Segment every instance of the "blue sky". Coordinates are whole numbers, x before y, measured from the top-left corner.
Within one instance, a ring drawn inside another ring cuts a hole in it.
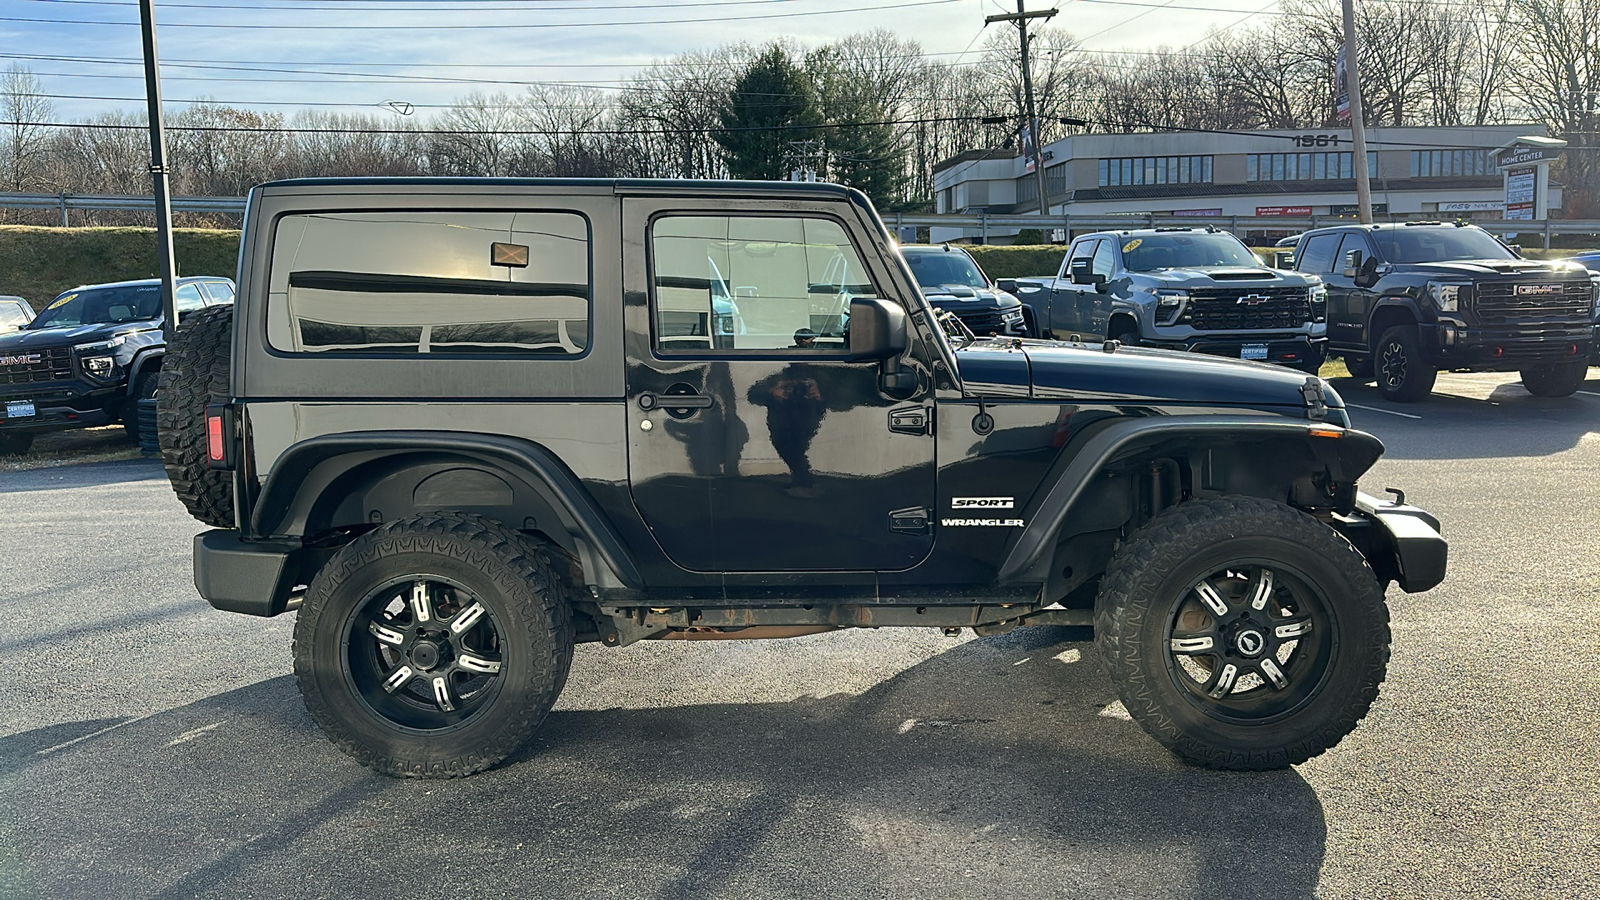
[[[186,99],[205,98],[289,114],[308,102],[341,112],[380,110],[384,101],[404,101],[420,108],[449,102],[470,91],[520,91],[517,85],[473,81],[568,81],[602,86],[615,84],[657,59],[738,41],[760,44],[786,37],[810,46],[873,28],[888,28],[944,59],[973,59],[983,40],[983,17],[1016,9],[998,0],[549,0],[158,0],[156,7],[164,92],[170,110]],[[36,73],[62,121],[113,110],[138,111],[143,101],[137,0],[0,0],[0,69],[18,63]],[[1267,4],[1257,0],[1029,0],[1028,9],[1061,8],[1051,25],[1064,27],[1096,51],[1192,45],[1211,28],[1232,25]],[[379,76],[250,71],[264,67]]]

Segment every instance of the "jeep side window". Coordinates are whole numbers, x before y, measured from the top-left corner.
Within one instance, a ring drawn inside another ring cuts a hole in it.
[[[1303,242],[1304,246],[1300,253],[1295,266],[1297,271],[1319,274],[1329,273],[1335,271],[1336,252],[1342,235],[1339,231],[1315,236]]]
[[[385,211],[286,215],[275,228],[267,307],[268,341],[276,351],[341,355],[523,355],[569,357],[584,355],[589,343],[591,291],[589,223],[580,215],[565,212]]]
[[[810,217],[748,217],[676,215],[660,217],[652,224],[650,238],[656,349],[660,351],[794,351],[842,354],[846,348],[846,333],[851,299],[878,295],[844,229],[833,220]]]

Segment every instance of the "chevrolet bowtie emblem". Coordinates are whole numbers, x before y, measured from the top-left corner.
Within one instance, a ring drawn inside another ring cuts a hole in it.
[[[1258,305],[1266,302],[1271,299],[1267,296],[1256,294],[1250,294],[1242,296],[1237,299],[1236,303],[1240,305]]]

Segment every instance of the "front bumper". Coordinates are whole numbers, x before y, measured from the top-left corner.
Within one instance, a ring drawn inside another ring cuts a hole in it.
[[[1401,502],[1389,502],[1364,493],[1358,493],[1353,515],[1335,517],[1334,526],[1364,554],[1381,583],[1396,582],[1407,594],[1426,591],[1442,582],[1446,574],[1448,551],[1448,544],[1440,535],[1438,518],[1421,509]]]
[[[1429,346],[1425,349],[1437,357],[1441,369],[1472,369],[1482,371],[1515,371],[1525,366],[1593,358],[1599,351],[1600,335],[1594,327],[1576,328],[1566,326],[1531,332],[1527,330],[1479,328],[1440,323],[1423,328],[1423,337]]]
[[[1320,366],[1326,357],[1327,338],[1302,335],[1285,336],[1280,334],[1259,337],[1237,336],[1201,335],[1174,341],[1163,341],[1158,338],[1144,343],[1151,346],[1232,358],[1280,364],[1309,370]]]
[[[69,429],[107,425],[116,420],[115,408],[124,394],[121,386],[94,386],[74,379],[25,385],[8,386],[0,396],[0,430],[9,433],[38,433]],[[13,417],[7,415],[8,403],[27,402],[34,406],[34,415]]]
[[[288,610],[290,597],[300,580],[300,562],[303,551],[299,542],[241,541],[237,530],[210,530],[197,535],[194,540],[194,584],[201,595],[216,609],[264,617],[276,616]]]

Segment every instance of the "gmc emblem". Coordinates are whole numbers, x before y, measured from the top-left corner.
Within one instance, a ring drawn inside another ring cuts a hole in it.
[[[1515,294],[1519,296],[1559,294],[1563,292],[1563,284],[1520,284],[1515,286]]]
[[[0,356],[0,366],[29,365],[37,364],[42,362],[42,354],[35,353],[7,356]]]
[[[1255,294],[1251,294],[1238,297],[1236,304],[1253,306],[1268,302],[1271,298],[1263,295]]]

